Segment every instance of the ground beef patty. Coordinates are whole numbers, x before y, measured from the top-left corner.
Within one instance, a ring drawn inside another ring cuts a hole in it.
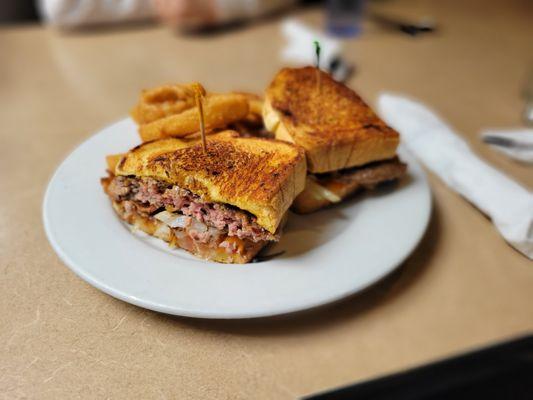
[[[200,197],[185,189],[149,178],[143,178],[119,176],[114,176],[108,182],[106,191],[113,200],[126,202],[130,208],[145,215],[150,215],[159,210],[165,209],[181,215],[190,217],[206,225],[224,232],[229,236],[234,236],[240,239],[247,239],[255,242],[264,241],[279,241],[279,234],[272,234],[257,224],[255,216],[243,211],[224,204],[209,202],[203,202]],[[203,242],[210,238],[200,237]]]

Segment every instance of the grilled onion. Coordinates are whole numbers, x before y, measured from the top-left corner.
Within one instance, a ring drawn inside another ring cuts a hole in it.
[[[326,188],[315,181],[312,177],[308,176],[306,182],[306,190],[308,190],[313,197],[319,200],[324,198],[333,203],[339,203],[342,199],[334,193]]]
[[[157,214],[154,217],[158,220],[164,223],[172,228],[185,228],[190,225],[191,221],[191,217],[185,216],[184,215],[171,213],[167,211],[162,211]]]

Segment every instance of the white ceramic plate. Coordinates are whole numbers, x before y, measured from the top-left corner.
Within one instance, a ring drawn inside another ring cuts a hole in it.
[[[430,192],[424,173],[416,161],[406,151],[400,150],[401,158],[409,164],[409,178],[397,188],[359,197],[333,208],[306,216],[292,214],[281,241],[270,252],[284,250],[285,254],[269,261],[244,265],[227,265],[202,261],[181,250],[172,250],[159,239],[132,234],[126,225],[118,219],[100,185],[99,178],[105,175],[105,155],[124,152],[139,142],[133,121],[126,119],[106,128],[83,143],[62,163],[51,180],[44,198],[43,213],[45,230],[53,247],[62,260],[81,278],[108,294],[138,306],[170,314],[207,318],[245,318],[277,315],[310,308],[334,301],[362,290],[388,274],[410,254],[421,238],[429,221],[431,204]]]

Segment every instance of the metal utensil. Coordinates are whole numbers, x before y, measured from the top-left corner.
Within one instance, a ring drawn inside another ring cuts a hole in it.
[[[494,145],[508,148],[525,149],[533,149],[533,143],[524,143],[513,139],[500,137],[501,136],[494,136],[487,135],[482,138],[485,143]]]
[[[419,34],[430,33],[434,32],[436,29],[436,25],[432,19],[426,18],[416,22],[403,20],[398,18],[395,18],[376,13],[370,13],[369,18],[386,28],[397,30],[411,36],[415,36]]]

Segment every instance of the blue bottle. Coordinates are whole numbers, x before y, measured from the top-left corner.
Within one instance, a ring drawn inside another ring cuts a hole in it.
[[[326,27],[329,34],[338,37],[353,37],[362,32],[362,19],[365,8],[365,0],[327,0],[326,10],[327,18]]]

